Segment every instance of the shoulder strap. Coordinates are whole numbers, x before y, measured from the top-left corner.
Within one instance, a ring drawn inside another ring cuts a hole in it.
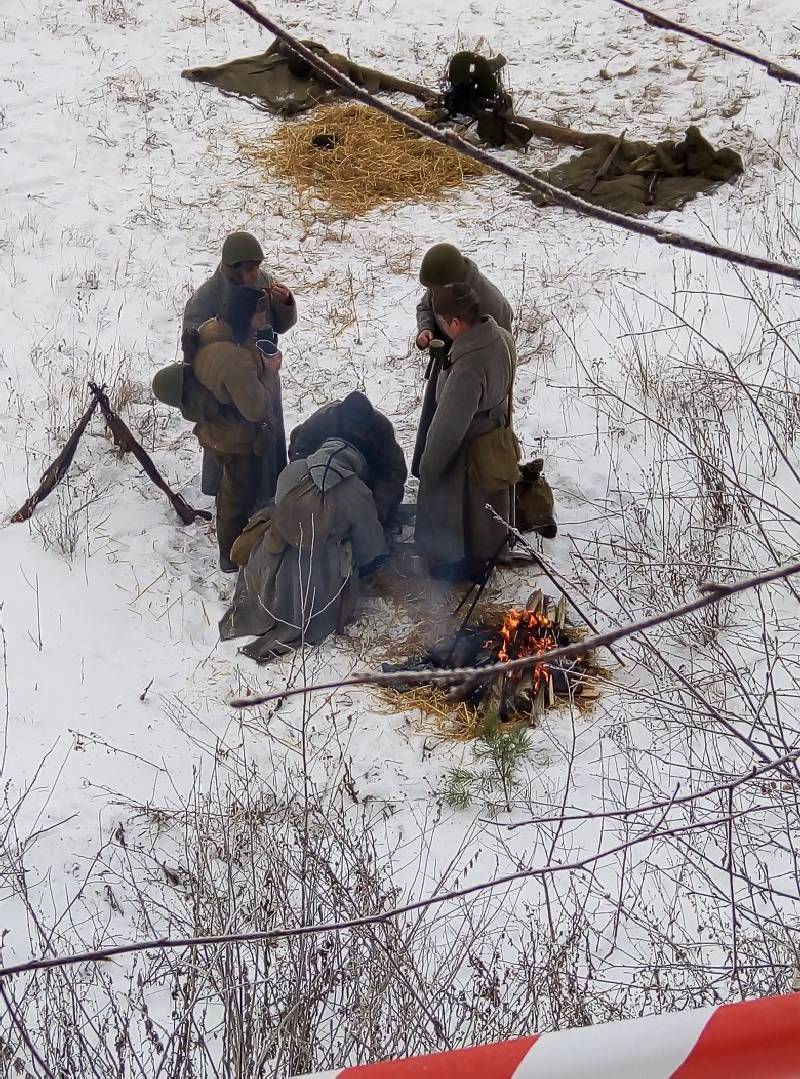
[[[181,339],[181,347],[183,355],[183,363],[190,368],[193,367],[194,362],[199,346],[199,335],[197,329],[191,328],[183,331]]]
[[[504,335],[502,338],[505,349],[506,360],[508,364],[510,378],[507,399],[507,406],[505,427],[510,428],[512,425],[513,399],[513,392],[515,376],[515,372],[513,363],[511,359],[511,354],[508,342]]]

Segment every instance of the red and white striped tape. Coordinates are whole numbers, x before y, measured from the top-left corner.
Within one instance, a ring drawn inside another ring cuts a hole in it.
[[[800,993],[777,997],[517,1038],[512,1041],[403,1060],[382,1062],[316,1074],[305,1079],[430,1079],[594,1079],[792,1079],[800,1079]]]

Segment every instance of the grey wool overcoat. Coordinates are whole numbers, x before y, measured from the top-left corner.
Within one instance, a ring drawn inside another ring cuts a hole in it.
[[[372,495],[363,478],[367,473],[366,461],[354,447],[337,439],[330,439],[308,458],[289,463],[277,481],[276,504],[293,497],[293,493],[312,482],[325,500],[325,513],[309,524],[305,541],[297,545],[287,545],[278,552],[268,529],[255,546],[246,565],[239,573],[232,604],[219,625],[222,640],[256,634],[259,638],[241,652],[261,662],[306,644],[317,644],[336,629],[342,618],[342,610],[352,611],[358,595],[359,569],[378,558],[384,552],[385,540]]]
[[[513,318],[512,308],[503,294],[478,268],[472,260],[465,257],[466,270],[462,283],[472,288],[477,295],[481,315],[491,315],[502,328],[511,331]],[[433,289],[427,288],[418,304],[416,311],[418,333],[424,330],[430,330],[434,335],[438,333],[437,321],[433,307]]]
[[[456,562],[464,558],[485,562],[493,556],[502,542],[504,530],[491,516],[485,507],[488,502],[504,520],[510,520],[511,492],[507,489],[491,492],[480,489],[470,482],[467,469],[467,446],[475,439],[505,424],[517,358],[512,336],[488,316],[455,340],[437,387],[437,407],[430,427],[421,461],[417,512],[416,541],[421,551],[430,562]]]

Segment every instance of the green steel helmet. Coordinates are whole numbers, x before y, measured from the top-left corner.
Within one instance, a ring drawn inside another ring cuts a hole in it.
[[[169,406],[176,408],[181,408],[182,404],[184,373],[184,363],[174,363],[158,371],[152,380],[152,391],[157,400]]]
[[[428,288],[447,285],[462,281],[466,270],[465,260],[461,253],[455,246],[445,243],[435,245],[429,249],[423,258],[420,269],[419,278],[421,284]]]
[[[453,56],[448,66],[448,81],[455,86],[468,86],[481,97],[491,100],[496,98],[503,88],[497,71],[506,63],[502,56],[490,60],[472,51],[462,51]]]
[[[222,263],[227,266],[232,266],[240,262],[260,262],[264,260],[264,253],[258,241],[252,234],[239,230],[228,235],[224,242],[222,252]]]

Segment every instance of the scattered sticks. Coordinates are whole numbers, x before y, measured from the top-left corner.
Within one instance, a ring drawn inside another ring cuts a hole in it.
[[[588,811],[556,816],[536,817],[525,820],[501,824],[495,821],[484,821],[493,826],[511,831],[532,825],[559,824],[566,822],[606,819],[621,820],[662,809],[667,805],[676,806],[694,802],[721,792],[727,793],[772,771],[781,770],[787,765],[794,764],[800,757],[800,750],[795,750],[763,765],[755,765],[748,771],[723,782],[702,789],[669,799],[623,809],[606,811]]]
[[[33,1042],[23,1021],[19,1015],[6,990],[5,986],[0,981],[0,995],[13,1024],[17,1029],[33,1060],[48,1079],[56,1079],[55,1075],[41,1056]]]
[[[552,202],[586,216],[654,240],[660,244],[705,255],[730,263],[773,274],[800,282],[800,268],[767,257],[753,255],[679,232],[665,229],[589,203],[474,146],[450,131],[442,131],[413,115],[379,99],[354,83],[326,61],[307,47],[275,21],[259,12],[251,0],[229,0],[232,4],[289,46],[293,51],[347,95],[395,119],[421,135],[454,149],[528,189],[544,195]]]
[[[790,82],[800,86],[800,73],[757,53],[700,30],[672,20],[633,0],[611,0],[619,5],[641,15],[648,24],[654,27],[679,33],[754,63],[763,68],[769,76],[781,82]]]

